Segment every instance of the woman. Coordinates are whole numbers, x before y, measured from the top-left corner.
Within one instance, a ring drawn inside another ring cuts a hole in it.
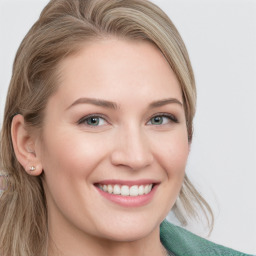
[[[24,256],[31,255],[210,255],[246,255],[212,243],[168,223],[164,219],[170,209],[174,209],[178,218],[184,222],[183,207],[189,217],[196,215],[195,206],[212,213],[208,205],[191,184],[184,172],[192,138],[192,124],[195,111],[196,91],[193,73],[185,47],[175,27],[164,13],[150,2],[138,0],[119,1],[87,0],[53,0],[46,6],[38,20],[24,39],[17,53],[6,103],[1,142],[2,164],[8,178],[8,187],[1,197],[0,222],[0,255]]]

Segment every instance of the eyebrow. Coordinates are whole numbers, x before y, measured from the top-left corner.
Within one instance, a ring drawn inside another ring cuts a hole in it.
[[[113,109],[117,109],[118,107],[116,103],[109,101],[100,99],[92,98],[80,98],[78,99],[67,108],[68,109],[69,109],[74,106],[80,104],[90,104],[102,107]]]
[[[182,102],[175,98],[168,98],[166,99],[160,100],[152,102],[149,106],[150,108],[154,108],[163,106],[169,104],[173,104],[173,103],[177,104],[181,106],[183,106]]]
[[[113,109],[118,109],[119,107],[116,103],[109,101],[101,99],[91,98],[79,98],[68,107],[67,110],[76,105],[81,104],[90,104],[102,107]],[[158,100],[153,102],[149,104],[149,108],[154,108],[163,106],[169,104],[173,104],[173,103],[183,106],[182,102],[175,98],[168,98],[166,99]]]

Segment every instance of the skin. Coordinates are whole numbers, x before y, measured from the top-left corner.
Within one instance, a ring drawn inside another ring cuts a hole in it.
[[[44,186],[48,207],[48,219],[50,241],[49,246],[49,255],[81,256],[96,255],[165,255],[159,238],[159,226],[174,204],[182,185],[189,148],[185,116],[180,85],[174,73],[160,51],[149,42],[130,41],[113,38],[85,44],[78,54],[70,56],[61,62],[59,68],[60,79],[57,92],[50,97],[45,112],[44,127],[41,135],[31,137],[25,130],[23,117],[19,115],[14,118],[12,131],[16,156],[30,175],[38,175],[44,170]],[[114,203],[103,197],[95,187],[95,183],[111,179],[134,181],[148,179],[156,181],[158,185],[151,201],[145,205],[136,207],[127,207]],[[114,108],[76,101],[84,97],[114,102]],[[99,124],[91,125],[88,115],[100,115]],[[170,98],[176,100],[157,106],[152,106],[153,102],[160,102]],[[33,173],[27,169],[33,164],[38,168]],[[162,112],[170,116],[161,117]],[[154,120],[154,115],[160,118]],[[172,121],[173,116],[177,121]]]

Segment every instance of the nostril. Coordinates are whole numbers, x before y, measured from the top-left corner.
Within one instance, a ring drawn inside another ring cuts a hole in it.
[[[136,170],[143,169],[148,166],[152,164],[154,158],[147,139],[136,126],[136,130],[134,127],[127,127],[128,130],[124,130],[122,134],[117,134],[120,136],[113,145],[113,150],[111,153],[111,161],[113,165],[120,166],[124,166],[128,167],[132,170]]]

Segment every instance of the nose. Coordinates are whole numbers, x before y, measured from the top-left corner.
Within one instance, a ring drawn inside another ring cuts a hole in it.
[[[124,166],[128,167],[133,170],[137,170],[142,169],[152,164],[153,160],[153,155],[151,151],[149,143],[145,134],[138,128],[129,128],[116,135],[116,138],[113,145],[113,150],[111,156],[111,161],[113,165],[120,166]]]

